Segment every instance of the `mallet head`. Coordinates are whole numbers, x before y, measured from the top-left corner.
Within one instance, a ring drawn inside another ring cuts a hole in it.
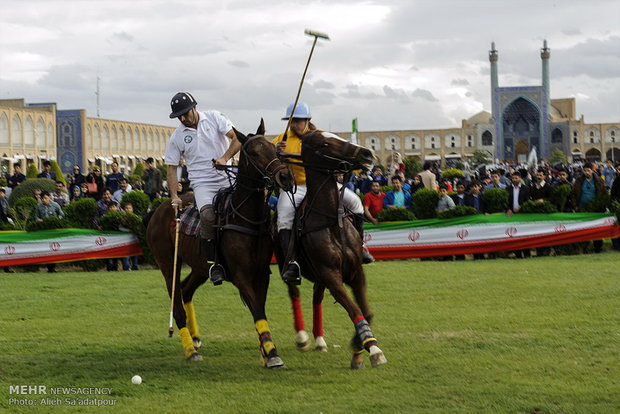
[[[310,30],[311,29],[305,29],[304,33],[307,35],[317,37],[315,38],[320,38],[328,40],[330,40],[328,35],[326,34]]]

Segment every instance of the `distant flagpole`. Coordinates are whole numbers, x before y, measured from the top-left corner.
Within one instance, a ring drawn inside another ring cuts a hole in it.
[[[354,144],[359,145],[358,142],[357,132],[358,132],[357,118],[354,118],[352,121],[352,127],[351,142]]]

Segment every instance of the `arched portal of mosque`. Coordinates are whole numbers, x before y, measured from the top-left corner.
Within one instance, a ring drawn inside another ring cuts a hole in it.
[[[502,115],[502,122],[505,160],[515,160],[519,162],[526,162],[529,154],[534,147],[540,154],[540,125],[541,119],[540,110],[532,103],[524,98],[520,97],[507,106]]]

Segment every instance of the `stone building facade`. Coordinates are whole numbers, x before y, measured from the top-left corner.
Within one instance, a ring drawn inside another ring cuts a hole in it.
[[[555,149],[560,149],[570,161],[588,160],[593,161],[602,161],[609,159],[620,162],[620,122],[586,124],[583,117],[577,118],[575,98],[551,99],[550,74],[549,64],[551,53],[545,41],[541,50],[542,72],[542,86],[500,87],[498,83],[498,65],[499,55],[494,43],[489,53],[492,112],[483,111],[461,122],[460,127],[431,130],[370,131],[357,133],[359,143],[376,151],[381,163],[389,166],[394,152],[398,152],[405,157],[414,157],[422,161],[429,160],[444,166],[466,161],[471,158],[475,150],[486,151],[492,159],[521,163],[526,161],[530,152],[535,148],[538,158],[548,158]]]
[[[405,157],[414,157],[422,161],[432,161],[442,166],[449,166],[471,159],[475,150],[486,151],[492,159],[521,163],[526,161],[529,153],[535,148],[538,158],[548,158],[555,149],[560,149],[570,161],[587,160],[591,161],[620,160],[620,122],[586,124],[583,117],[577,118],[575,98],[551,99],[550,66],[551,53],[545,40],[541,49],[542,73],[542,85],[528,86],[500,87],[498,83],[498,70],[499,54],[493,43],[489,53],[492,112],[483,111],[461,122],[460,126],[442,129],[383,131],[357,131],[358,143],[375,150],[381,164],[390,165],[394,151]],[[3,171],[11,171],[12,162],[21,162],[24,170],[28,163],[36,163],[39,168],[42,159],[56,159],[64,173],[70,173],[73,165],[78,164],[84,172],[90,164],[99,166],[106,172],[113,161],[117,161],[124,172],[132,172],[138,162],[150,156],[161,164],[167,141],[174,128],[163,126],[88,117],[85,110],[57,110],[55,103],[26,104],[23,99],[0,100],[0,163]],[[346,137],[351,133],[346,132],[339,135]]]
[[[141,123],[110,120],[88,117],[85,110],[57,110],[56,104],[26,104],[23,99],[0,100],[0,163],[3,172],[12,172],[12,163],[21,162],[24,172],[28,164],[35,163],[40,171],[42,160],[47,159],[56,160],[65,174],[72,172],[73,165],[78,164],[84,172],[89,166],[96,165],[102,168],[104,172],[109,171],[113,161],[118,162],[122,171],[127,172],[133,171],[137,163],[149,157],[153,157],[158,165],[163,163],[163,156],[168,139],[175,128]]]

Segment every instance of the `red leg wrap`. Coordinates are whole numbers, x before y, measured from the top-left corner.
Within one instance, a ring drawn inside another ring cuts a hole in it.
[[[300,297],[296,297],[291,299],[292,308],[293,312],[294,320],[294,327],[296,332],[301,330],[305,330],[305,326],[303,318],[303,314],[301,308],[300,301]]]
[[[315,304],[317,305],[313,305],[313,335],[315,338],[324,335],[323,331],[322,314],[322,305],[320,304]]]

